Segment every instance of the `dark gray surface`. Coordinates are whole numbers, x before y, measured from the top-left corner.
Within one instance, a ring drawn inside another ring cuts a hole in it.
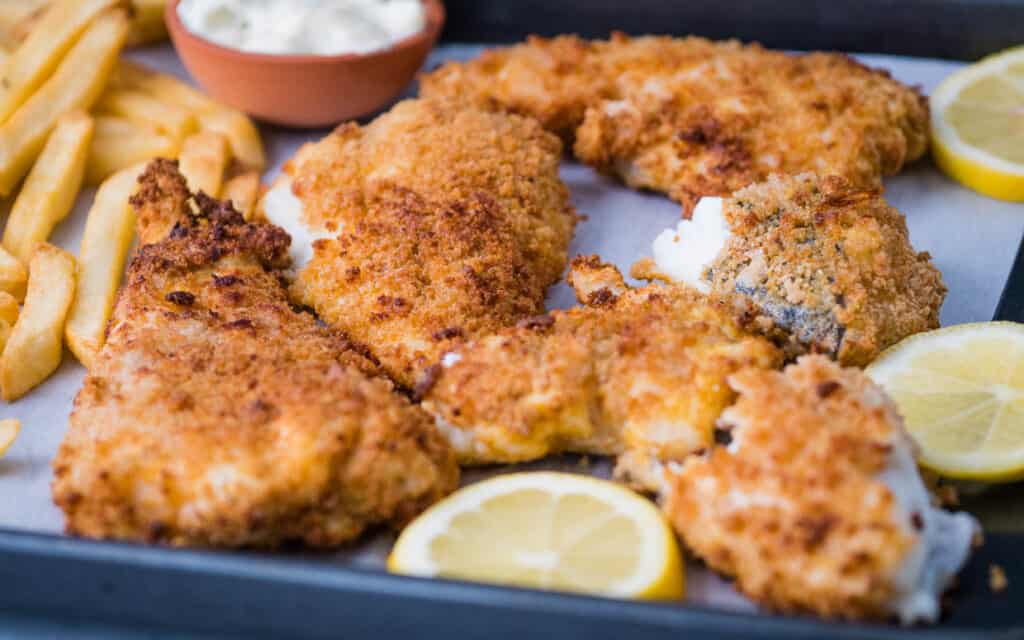
[[[203,640],[227,639],[238,636],[224,636],[191,634],[153,628],[131,627],[98,623],[87,620],[66,618],[62,619],[55,619],[44,616],[32,616],[0,612],[0,640],[21,640],[27,638],[60,638],[66,640],[110,640],[114,638],[118,640],[176,640],[180,639]]]
[[[36,622],[59,619],[69,628],[68,619],[90,620],[95,624],[120,624],[132,629],[173,627],[181,633],[219,634],[230,633],[245,637],[348,638],[433,638],[448,640],[519,640],[542,637],[595,640],[643,640],[693,638],[727,639],[898,638],[929,640],[1024,638],[1024,614],[1020,605],[1024,575],[1024,561],[1017,536],[991,535],[961,576],[954,610],[941,626],[908,629],[887,625],[829,624],[817,620],[722,612],[690,606],[631,602],[479,585],[443,580],[424,580],[358,570],[294,556],[203,552],[67,539],[54,536],[0,532],[0,610],[37,615]],[[1010,591],[994,595],[988,589],[988,566],[998,560],[1010,580]]]
[[[574,32],[587,37],[605,37],[615,29],[633,34],[695,34],[713,38],[735,38],[759,41],[770,47],[800,50],[820,49],[970,60],[1024,42],[1024,0],[545,0],[446,0],[449,18],[442,39],[459,42],[513,42],[530,34],[551,35]]]
[[[1018,322],[1024,322],[1024,236],[1021,241],[1011,272],[1000,299],[993,320],[998,320]],[[1022,205],[1022,214],[1024,214],[1024,205]],[[1021,28],[1024,29],[1024,23]]]

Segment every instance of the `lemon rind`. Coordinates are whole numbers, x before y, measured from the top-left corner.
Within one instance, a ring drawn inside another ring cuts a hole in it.
[[[1005,71],[1011,63],[1024,61],[1024,47],[1017,47],[988,57],[949,76],[933,91],[930,99],[933,155],[937,165],[945,172],[959,182],[983,194],[1000,199],[1014,201],[1024,200],[1024,165],[1016,164],[963,141],[955,128],[946,121],[944,113],[965,85],[979,78]]]
[[[911,360],[918,355],[933,348],[937,336],[943,336],[942,347],[957,346],[950,338],[958,338],[964,342],[983,334],[987,338],[994,338],[996,332],[1004,333],[1009,340],[1015,340],[1024,346],[1024,324],[1006,321],[993,321],[955,325],[912,336],[883,352],[878,359],[866,368],[866,373],[876,382],[884,387],[892,373],[901,370],[901,365]],[[1020,450],[1001,455],[973,452],[962,454],[938,454],[919,446],[919,463],[924,467],[945,477],[962,480],[979,480],[989,482],[1009,482],[1024,478],[1024,441]]]
[[[599,499],[636,522],[644,540],[635,573],[603,595],[644,599],[681,597],[685,589],[684,568],[674,535],[655,505],[625,487],[586,476],[553,472],[527,472],[501,475],[466,487],[431,507],[405,529],[394,546],[387,563],[389,571],[423,577],[437,577],[441,571],[430,558],[430,545],[435,537],[445,531],[455,516],[477,507],[492,498],[518,490],[537,489],[554,495],[581,494]]]

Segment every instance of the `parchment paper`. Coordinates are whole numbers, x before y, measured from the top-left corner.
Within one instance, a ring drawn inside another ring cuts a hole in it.
[[[990,319],[1024,230],[1024,205],[996,201],[976,194],[948,180],[926,160],[886,182],[888,201],[906,214],[914,246],[931,252],[950,291],[942,312],[943,325]],[[85,371],[68,352],[58,373],[18,402],[0,408],[0,417],[18,417],[22,422],[21,435],[0,463],[0,527],[60,534],[63,525],[61,514],[50,502],[50,461],[65,431],[70,408]],[[637,258],[649,254],[651,242],[657,233],[677,222],[679,207],[660,195],[636,193],[597,175],[585,167],[567,162],[561,172],[573,195],[574,205],[589,218],[578,226],[571,253],[597,253],[626,271]],[[930,89],[960,65],[945,61],[866,55],[858,57],[869,64],[888,68],[897,79]],[[700,567],[691,567],[688,577],[689,600],[732,610],[751,607],[722,581]],[[263,131],[271,168],[265,178],[272,179],[300,143],[321,137],[324,131],[292,131],[266,126]],[[391,539],[383,534],[349,550],[321,557],[326,561],[354,563],[381,569]],[[52,241],[76,253],[93,191],[83,192],[72,215],[58,229]],[[130,53],[131,58],[186,79],[186,73],[169,46]],[[607,476],[609,464],[599,460],[582,467],[578,459],[570,457],[536,463],[528,468],[564,468]],[[435,51],[427,66],[452,58],[464,58],[477,54],[479,46],[444,46]],[[549,294],[550,308],[571,306],[574,299],[567,285],[559,284]],[[470,472],[465,480],[478,479],[487,473]]]

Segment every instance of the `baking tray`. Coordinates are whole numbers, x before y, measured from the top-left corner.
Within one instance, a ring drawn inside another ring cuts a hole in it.
[[[691,605],[638,603],[448,581],[408,578],[330,561],[334,558],[296,551],[279,555],[190,551],[72,539],[61,536],[0,529],[0,637],[5,633],[3,611],[65,622],[86,621],[145,628],[153,634],[169,631],[250,637],[267,636],[322,637],[505,637],[678,638],[687,634],[710,638],[1024,638],[1024,535],[1015,534],[1013,522],[991,534],[962,576],[952,614],[940,626],[905,629],[887,625],[835,625],[813,619],[732,612]],[[995,313],[998,319],[1024,321],[1024,246],[1023,242]],[[995,596],[988,589],[988,569],[993,562],[1004,567],[1011,589]],[[1024,24],[1024,2],[980,4],[1015,8],[1016,24]],[[1011,486],[999,493],[1000,505],[1012,501],[1020,486]],[[972,499],[970,506],[993,500],[993,494]],[[871,49],[869,42],[843,48]],[[800,43],[772,42],[778,46],[798,47]],[[934,0],[928,5],[961,5]],[[971,27],[963,28],[966,40],[971,38]],[[544,21],[543,11],[532,18]]]
[[[520,638],[541,635],[598,638],[676,638],[686,632],[709,638],[1024,638],[1024,600],[1019,585],[1024,584],[1024,536],[1006,532],[1024,522],[1024,502],[1014,495],[1019,485],[973,499],[981,509],[998,507],[1002,514],[1012,502],[1016,515],[988,539],[962,576],[952,613],[940,626],[910,629],[879,625],[836,625],[808,619],[729,612],[691,605],[635,603],[447,581],[405,578],[338,562],[337,556],[294,551],[279,554],[203,552],[81,540],[52,535],[0,530],[0,609],[64,620],[89,620],[178,631],[252,636],[341,637],[400,637]],[[998,319],[1024,321],[1024,241],[997,308]],[[1002,565],[1012,586],[1006,593],[993,595],[988,588],[989,564]]]
[[[77,540],[44,535],[0,533],[0,606],[45,616],[54,615],[200,633],[228,634],[246,637],[491,639],[570,638],[634,640],[698,638],[721,639],[901,638],[927,640],[1024,638],[1020,598],[990,595],[986,568],[991,561],[1002,564],[1012,585],[1024,579],[1020,538],[1012,535],[991,535],[960,579],[957,607],[944,625],[909,629],[881,625],[831,624],[812,619],[732,613],[668,604],[650,604],[438,580],[426,580],[327,565],[314,559],[294,559],[254,554],[199,552]]]

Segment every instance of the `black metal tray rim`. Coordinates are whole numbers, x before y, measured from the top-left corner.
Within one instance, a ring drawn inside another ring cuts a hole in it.
[[[893,625],[841,624],[817,619],[717,610],[698,605],[628,601],[442,579],[410,577],[328,563],[318,559],[264,554],[155,547],[132,543],[98,541],[0,528],[0,548],[6,561],[0,565],[0,582],[7,591],[24,582],[25,573],[45,566],[64,567],[62,594],[54,599],[52,610],[92,616],[99,621],[154,623],[152,597],[198,584],[217,585],[217,591],[233,593],[237,604],[249,597],[276,599],[289,593],[318,594],[318,600],[334,603],[334,612],[344,620],[356,615],[364,599],[393,607],[396,616],[424,611],[448,608],[454,617],[475,610],[475,615],[500,624],[530,616],[532,629],[539,618],[566,623],[579,622],[589,629],[635,629],[639,638],[685,629],[699,637],[792,638],[884,638],[901,637],[934,640],[1024,637],[1024,626],[997,630],[944,629],[939,627],[898,627]],[[46,611],[29,592],[21,598],[10,592],[0,598],[0,608],[23,599],[24,610]],[[174,607],[177,623],[188,623],[187,605]],[[147,607],[134,616],[131,608],[149,602]],[[80,597],[80,602],[61,602],[63,596]],[[39,571],[42,581],[54,579],[48,571]],[[75,584],[93,575],[93,586]],[[237,630],[240,622],[224,620]]]

